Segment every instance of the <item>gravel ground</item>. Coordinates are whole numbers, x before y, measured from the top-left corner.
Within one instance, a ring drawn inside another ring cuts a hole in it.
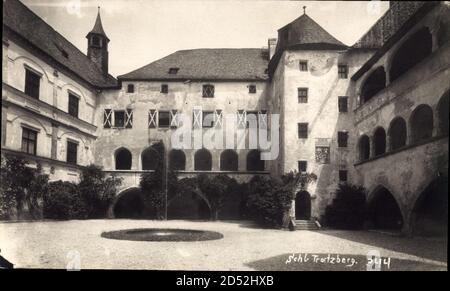
[[[249,222],[208,222],[177,220],[163,221],[116,219],[114,220],[82,220],[31,222],[0,222],[0,241],[1,255],[14,264],[16,268],[54,268],[65,269],[74,254],[79,253],[81,269],[140,269],[163,270],[365,270],[367,261],[366,256],[369,250],[378,250],[384,259],[381,270],[447,270],[447,239],[408,238],[363,231],[340,231],[332,230],[310,231],[288,231],[257,228]],[[140,227],[145,228],[180,228],[217,231],[224,235],[224,239],[196,242],[160,242],[128,241],[109,239],[100,236],[102,232]],[[345,258],[348,262],[342,263]]]

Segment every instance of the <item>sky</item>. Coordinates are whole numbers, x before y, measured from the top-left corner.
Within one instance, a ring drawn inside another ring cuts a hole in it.
[[[381,1],[296,1],[244,0],[20,0],[83,52],[87,52],[87,41],[85,37],[93,27],[99,6],[104,30],[109,38],[109,71],[114,76],[125,74],[179,50],[201,48],[260,48],[266,46],[268,38],[277,37],[277,30],[303,14],[303,6],[306,6],[306,13],[332,35],[347,45],[352,45],[388,10],[389,2]]]

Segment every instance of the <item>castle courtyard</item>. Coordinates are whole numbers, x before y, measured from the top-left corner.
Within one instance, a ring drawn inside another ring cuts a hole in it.
[[[62,269],[71,268],[78,269],[133,269],[156,270],[255,270],[259,271],[274,270],[366,270],[368,251],[378,251],[381,256],[381,270],[447,270],[447,240],[442,238],[406,237],[385,233],[366,231],[323,230],[317,231],[289,231],[259,228],[247,221],[224,221],[210,222],[179,220],[160,221],[148,220],[114,219],[116,220],[81,220],[26,222],[0,222],[1,255],[14,264],[14,268],[39,268]],[[115,240],[101,237],[101,232],[134,228],[177,228],[214,231],[223,234],[223,239],[205,241],[183,242],[158,242]]]

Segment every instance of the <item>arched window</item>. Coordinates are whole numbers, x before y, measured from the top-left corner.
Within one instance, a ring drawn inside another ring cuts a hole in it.
[[[169,156],[169,165],[170,169],[175,170],[185,170],[186,162],[186,158],[184,153],[182,150],[178,150],[174,149],[170,151]]]
[[[432,50],[432,36],[427,27],[423,27],[412,35],[406,40],[396,52],[392,60],[390,72],[390,80],[391,82],[395,80],[425,58],[427,56],[431,54]]]
[[[143,151],[141,155],[142,169],[143,170],[156,170],[159,164],[160,160],[163,156],[163,153],[159,152],[158,151],[157,147],[153,146],[151,146]]]
[[[260,158],[261,152],[260,151],[255,149],[248,152],[247,157],[247,171],[264,171],[265,169],[265,165],[264,160],[261,160],[261,156]]]
[[[131,169],[132,161],[132,155],[130,151],[128,149],[124,148],[121,148],[117,150],[115,154],[115,166],[116,170],[127,170]]]
[[[211,154],[208,150],[204,149],[200,149],[195,153],[194,162],[194,169],[197,171],[211,171],[212,167],[212,158]]]
[[[378,127],[380,128],[377,128],[374,134],[374,140],[373,138],[374,144],[374,152],[375,156],[377,156],[385,153],[386,151],[386,135],[385,131],[382,127]]]
[[[433,112],[430,106],[426,105],[419,105],[414,111],[411,116],[410,120],[411,128],[411,138],[413,143],[420,142],[420,141],[428,139],[432,137],[433,125]]]
[[[224,151],[223,151],[220,156],[220,170],[223,171],[238,171],[238,155],[234,150],[228,149]]]
[[[447,91],[441,98],[437,106],[437,110],[439,121],[439,134],[444,135],[448,135],[449,133],[449,99],[450,91]]]
[[[385,67],[380,67],[376,69],[367,77],[361,89],[361,103],[364,103],[370,100],[374,95],[386,87],[386,74],[384,68]]]
[[[367,135],[363,135],[359,140],[358,146],[359,148],[360,161],[362,161],[366,160],[370,158],[370,140],[368,136]]]
[[[391,121],[388,133],[390,141],[390,150],[396,150],[406,145],[407,131],[406,123],[404,119],[400,117],[397,117]]]

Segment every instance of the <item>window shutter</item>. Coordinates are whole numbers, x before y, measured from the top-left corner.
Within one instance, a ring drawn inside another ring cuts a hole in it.
[[[202,112],[201,108],[194,108],[193,111],[193,128],[195,129],[202,128]]]
[[[258,119],[259,127],[262,129],[267,129],[267,110],[261,110],[259,111],[258,112]]]
[[[222,128],[223,123],[222,114],[222,110],[218,109],[219,110],[215,110],[214,121],[214,127],[217,128]]]
[[[131,109],[127,109],[125,113],[125,128],[132,128],[133,124],[133,110]]]
[[[104,119],[103,124],[104,128],[111,128],[112,124],[112,120],[111,122],[112,116],[112,110],[110,109],[105,109],[104,112]]]
[[[175,128],[177,128],[179,125],[179,120],[178,115],[179,117],[177,110],[171,110],[170,113],[170,127]]]
[[[148,127],[151,128],[156,128],[157,126],[157,119],[156,114],[157,116],[157,111],[153,109],[152,108],[149,112],[149,116]]]
[[[246,111],[244,110],[238,110],[238,123],[237,125],[238,129],[242,129],[246,128]]]

